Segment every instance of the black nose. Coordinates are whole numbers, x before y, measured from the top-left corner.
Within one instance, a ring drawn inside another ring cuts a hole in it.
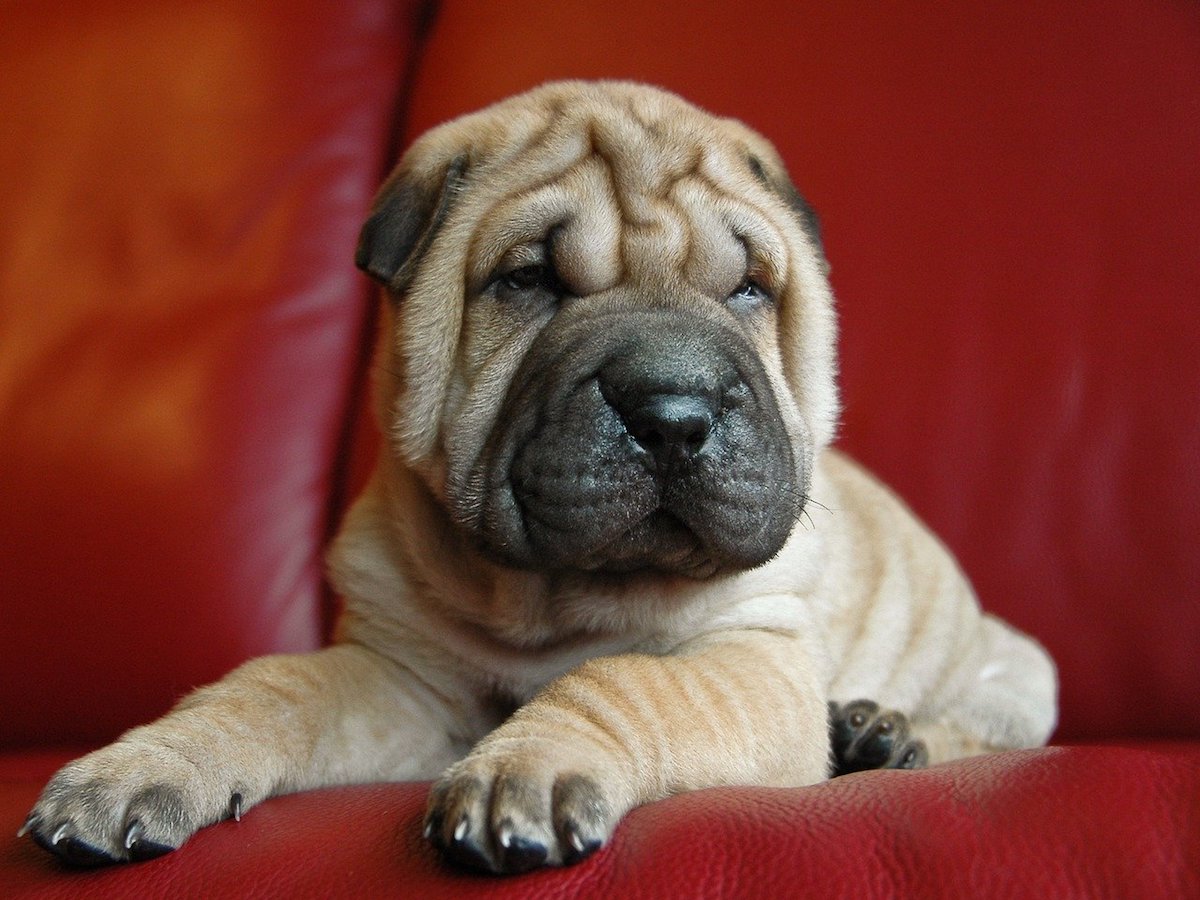
[[[701,396],[659,393],[638,398],[635,402],[625,404],[626,408],[619,410],[629,434],[663,466],[681,462],[698,454],[711,434],[715,419],[715,411],[709,399]]]

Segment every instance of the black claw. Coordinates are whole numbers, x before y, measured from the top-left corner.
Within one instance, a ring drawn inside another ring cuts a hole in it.
[[[132,861],[144,861],[159,857],[175,849],[176,848],[149,840],[145,837],[143,824],[138,820],[133,820],[125,832],[124,843]]]
[[[424,837],[428,841],[439,851],[444,849],[443,831],[444,819],[443,815],[437,811],[432,811],[426,815],[424,827]]]
[[[240,793],[234,793],[231,798],[230,803],[230,817],[240,823],[243,812],[243,795]]]
[[[64,834],[64,826],[60,826],[50,838],[40,829],[35,829],[30,832],[35,842],[44,849],[50,852],[69,865],[80,867],[94,867],[115,862],[114,858],[104,851],[72,835]]]
[[[124,847],[128,850],[138,841],[141,839],[144,833],[144,828],[142,824],[139,820],[135,819],[128,825],[124,838]]]
[[[859,741],[856,750],[857,762],[861,768],[886,768],[893,755],[901,729],[892,717],[886,716],[880,718]]]
[[[155,842],[143,838],[136,841],[129,847],[130,858],[135,861],[147,861],[164,855],[177,848]]]
[[[30,813],[23,824],[17,832],[17,837],[22,838],[24,837],[37,827],[37,818],[34,813]]]
[[[500,868],[506,873],[517,874],[524,873],[544,864],[548,856],[548,848],[537,841],[509,834],[506,846],[502,841],[501,850],[502,856]]]
[[[485,850],[473,837],[468,828],[464,833],[455,836],[442,850],[444,858],[453,865],[477,871],[489,873],[494,873],[498,870]]]
[[[858,738],[864,725],[878,713],[878,707],[873,701],[855,701],[843,707],[831,702],[829,706],[830,714],[830,734],[832,750],[836,759],[840,762],[846,758],[854,741]]]
[[[925,744],[918,740],[910,743],[903,751],[899,762],[896,767],[909,770],[923,768],[928,764],[928,752]]]
[[[564,842],[563,862],[567,865],[572,865],[585,859],[597,851],[602,845],[602,841],[597,838],[583,838],[576,823],[568,822],[564,828]]]

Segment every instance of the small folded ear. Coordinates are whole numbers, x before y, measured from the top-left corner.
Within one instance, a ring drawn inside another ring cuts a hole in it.
[[[818,216],[808,201],[796,188],[786,173],[768,172],[759,158],[752,155],[748,158],[751,170],[760,181],[783,198],[800,221],[801,226],[824,259],[824,250],[821,238],[821,228]]]
[[[408,170],[401,169],[388,179],[376,197],[369,217],[361,229],[355,260],[356,266],[376,280],[394,290],[399,289],[412,277],[416,264],[430,244],[449,211],[452,201],[464,179],[467,166],[466,155],[452,159],[448,165],[431,176],[421,177]]]

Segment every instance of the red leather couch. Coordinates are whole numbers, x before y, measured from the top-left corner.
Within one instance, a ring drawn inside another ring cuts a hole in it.
[[[1095,896],[1200,896],[1200,110],[1200,7],[1185,1],[835,4],[791,0],[439,3],[374,0],[99,0],[7,5],[0,46],[0,829],[0,896],[424,896]],[[956,551],[987,605],[1044,642],[1060,664],[1062,715],[1054,745],[911,772],[862,773],[803,790],[705,790],[634,811],[605,851],[571,869],[494,880],[446,870],[418,836],[426,785],[373,785],[276,798],[155,862],[75,873],[15,834],[46,777],[67,758],[165,710],[181,693],[260,653],[317,646],[336,608],[322,580],[321,552],[371,453],[371,428],[361,411],[373,290],[352,264],[356,233],[374,189],[405,138],[445,118],[554,76],[624,76],[659,83],[772,136],[821,215],[841,313],[845,421],[841,442],[897,488]]]

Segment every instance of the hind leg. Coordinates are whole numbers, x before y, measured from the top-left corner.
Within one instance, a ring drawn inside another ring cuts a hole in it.
[[[917,769],[926,767],[931,761],[940,762],[997,751],[1005,748],[987,743],[955,726],[945,722],[912,722],[900,711],[882,709],[873,700],[859,700],[844,704],[830,703],[830,732],[832,759],[830,778],[872,769]]]
[[[973,654],[967,668],[952,679],[952,687],[943,696],[936,695],[910,712],[882,708],[868,699],[830,704],[830,733],[834,776],[873,768],[913,768],[1001,750],[1040,746],[1046,742],[1055,725],[1057,683],[1053,664],[1044,650],[1029,638],[992,616],[985,616],[981,622],[979,654]]]
[[[1057,680],[1054,665],[1045,650],[1034,641],[993,616],[984,615],[981,625],[981,662],[955,681],[955,686],[945,700],[938,698],[913,716],[913,731],[928,747],[931,761],[939,762],[987,752],[1042,746],[1049,738],[1057,719]]]

